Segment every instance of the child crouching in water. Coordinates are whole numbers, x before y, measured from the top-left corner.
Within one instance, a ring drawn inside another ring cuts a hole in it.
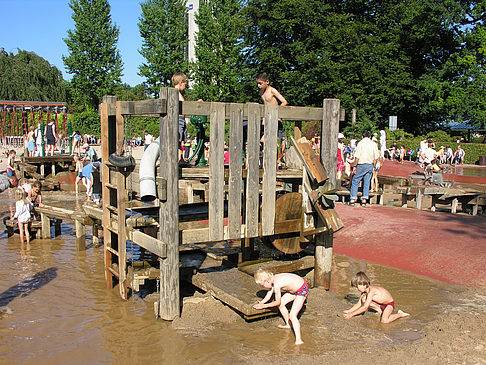
[[[354,306],[348,310],[344,311],[344,318],[348,319],[352,317],[366,312],[368,308],[372,308],[380,314],[382,323],[389,323],[398,319],[410,315],[398,309],[397,314],[392,314],[395,308],[394,300],[390,293],[384,288],[377,286],[370,286],[370,280],[364,272],[358,272],[351,281],[351,285],[356,288],[361,292],[360,300]]]
[[[25,192],[22,188],[17,188],[15,192],[16,206],[16,210],[14,215],[11,219],[17,219],[20,236],[21,243],[22,247],[24,243],[24,234],[25,236],[28,250],[30,245],[30,233],[28,227],[29,222],[31,217],[31,205],[26,197]]]
[[[309,291],[306,281],[300,276],[290,273],[274,274],[265,270],[259,269],[254,276],[256,283],[268,290],[267,294],[263,299],[253,306],[254,309],[263,309],[278,306],[280,312],[285,322],[285,325],[279,325],[278,328],[291,328],[291,324],[295,334],[295,345],[299,345],[303,344],[301,337],[300,323],[297,316],[302,308]],[[290,313],[285,305],[293,301]],[[275,300],[267,304],[273,293],[275,296]],[[286,292],[282,295],[282,291]]]

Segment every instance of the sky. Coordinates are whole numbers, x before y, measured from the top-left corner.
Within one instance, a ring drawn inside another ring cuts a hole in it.
[[[0,7],[2,14],[2,18],[0,22],[0,48],[4,48],[5,52],[17,54],[17,49],[33,52],[45,59],[52,65],[57,67],[63,74],[64,79],[70,80],[71,75],[67,74],[61,56],[68,56],[68,50],[63,39],[67,37],[67,29],[74,29],[74,23],[71,17],[72,11],[68,4],[70,0],[0,0]],[[139,53],[142,43],[138,27],[139,18],[141,13],[140,0],[110,0],[112,21],[119,29],[119,39],[117,44],[124,66],[122,82],[134,86],[143,82],[144,78],[137,75],[139,66],[145,61]]]

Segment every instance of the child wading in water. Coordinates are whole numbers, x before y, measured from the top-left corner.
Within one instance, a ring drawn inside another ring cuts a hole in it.
[[[15,192],[16,206],[15,214],[11,219],[17,219],[20,236],[21,244],[23,250],[24,238],[24,234],[26,239],[27,245],[27,249],[31,248],[30,247],[30,233],[28,227],[29,222],[31,217],[31,205],[26,197],[25,191],[21,188],[17,188]]]
[[[75,190],[76,194],[77,194],[79,190],[78,188],[78,184],[81,180],[82,181],[83,176],[82,172],[84,165],[82,161],[80,160],[79,156],[75,154],[74,156],[73,154],[73,160],[75,163],[75,171],[76,175],[75,186]]]
[[[297,317],[302,307],[309,292],[308,286],[306,282],[302,277],[290,273],[274,274],[265,270],[259,269],[254,276],[256,283],[268,290],[267,294],[263,299],[253,306],[254,309],[263,309],[278,306],[280,312],[285,322],[285,325],[279,325],[278,328],[291,328],[290,325],[291,324],[295,334],[295,345],[304,344],[301,338],[300,323]],[[293,303],[289,314],[286,305],[292,301]],[[275,296],[275,300],[267,304],[273,293]],[[287,292],[282,295],[281,291]]]
[[[403,317],[409,316],[409,314],[402,311],[398,310],[397,314],[392,314],[395,308],[394,300],[390,293],[384,288],[377,286],[370,286],[370,280],[364,272],[358,272],[351,281],[351,285],[356,288],[361,292],[360,300],[354,306],[348,310],[344,311],[344,317],[347,319],[365,312],[370,308],[371,308],[381,314],[381,323],[389,323]]]

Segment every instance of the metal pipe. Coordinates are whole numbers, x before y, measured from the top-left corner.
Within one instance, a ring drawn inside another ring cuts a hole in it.
[[[148,146],[143,155],[140,164],[139,176],[140,188],[140,196],[143,201],[153,201],[157,197],[155,177],[155,166],[160,153],[160,136]]]

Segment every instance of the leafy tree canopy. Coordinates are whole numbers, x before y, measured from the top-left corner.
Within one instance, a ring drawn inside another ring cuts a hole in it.
[[[70,85],[74,103],[77,110],[82,110],[88,106],[96,111],[103,95],[114,94],[120,82],[123,66],[117,46],[119,30],[112,22],[110,13],[111,8],[107,0],[70,0],[69,5],[73,11],[72,17],[75,25],[75,30],[68,30],[67,36],[64,40],[68,48],[69,55],[63,57],[67,72],[73,75]]]
[[[0,100],[48,101],[56,101],[63,102],[67,101],[66,84],[62,77],[62,73],[55,66],[51,66],[48,61],[32,52],[21,50],[17,50],[17,54],[9,53],[1,49],[0,52]]]
[[[187,38],[187,29],[185,1],[181,0],[147,0],[141,3],[142,14],[139,20],[139,24],[140,34],[143,40],[140,54],[145,58],[146,62],[139,67],[139,75],[146,78],[146,86],[150,93],[157,96],[161,86],[170,86],[172,76],[177,72],[182,72],[188,74],[189,68],[186,56]]]

